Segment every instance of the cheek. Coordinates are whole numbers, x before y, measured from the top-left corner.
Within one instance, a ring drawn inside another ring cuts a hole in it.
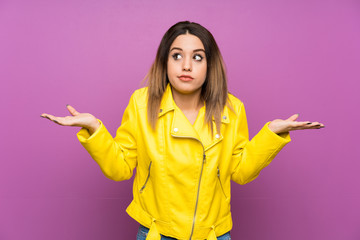
[[[167,69],[167,73],[168,77],[172,75],[173,75],[175,69],[174,68],[174,64],[173,64],[169,61],[168,60]]]
[[[207,74],[207,65],[203,66],[203,68],[201,69],[201,73],[204,78],[206,78]]]

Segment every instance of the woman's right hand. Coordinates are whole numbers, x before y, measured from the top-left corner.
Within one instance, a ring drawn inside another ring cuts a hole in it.
[[[41,114],[41,117],[46,118],[60,125],[65,126],[75,126],[84,128],[88,130],[91,136],[100,126],[100,125],[99,121],[91,114],[87,113],[80,113],[75,110],[72,106],[68,105],[67,106],[68,110],[72,116],[61,117],[57,117],[46,113]]]

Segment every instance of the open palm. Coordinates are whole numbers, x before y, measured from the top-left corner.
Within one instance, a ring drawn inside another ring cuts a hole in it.
[[[279,119],[277,119],[273,120],[268,126],[272,131],[278,134],[296,130],[317,129],[324,128],[323,124],[318,122],[300,121],[296,121],[296,120],[299,116],[299,114],[295,114],[285,120]]]
[[[67,108],[71,115],[72,116],[60,117],[54,116],[50,114],[45,113],[41,114],[41,117],[46,118],[60,125],[65,126],[75,126],[85,128],[89,130],[90,134],[91,134],[96,131],[96,130],[100,125],[100,124],[97,120],[92,114],[88,113],[80,113],[75,110],[76,109],[69,105],[67,105]]]

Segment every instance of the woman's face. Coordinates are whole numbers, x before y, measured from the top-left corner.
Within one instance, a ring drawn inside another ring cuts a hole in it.
[[[205,53],[205,49],[200,39],[194,35],[190,34],[186,34],[182,35],[179,35],[173,42],[170,48],[167,65],[167,75],[173,90],[173,94],[182,95],[197,94],[201,93],[201,88],[206,79],[207,71],[207,61]]]

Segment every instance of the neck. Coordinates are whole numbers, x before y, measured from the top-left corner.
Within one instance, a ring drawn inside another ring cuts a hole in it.
[[[194,92],[190,94],[182,94],[178,92],[172,88],[172,93],[174,101],[179,108],[183,111],[198,111],[204,104],[201,98],[201,89],[199,89],[199,91]]]

